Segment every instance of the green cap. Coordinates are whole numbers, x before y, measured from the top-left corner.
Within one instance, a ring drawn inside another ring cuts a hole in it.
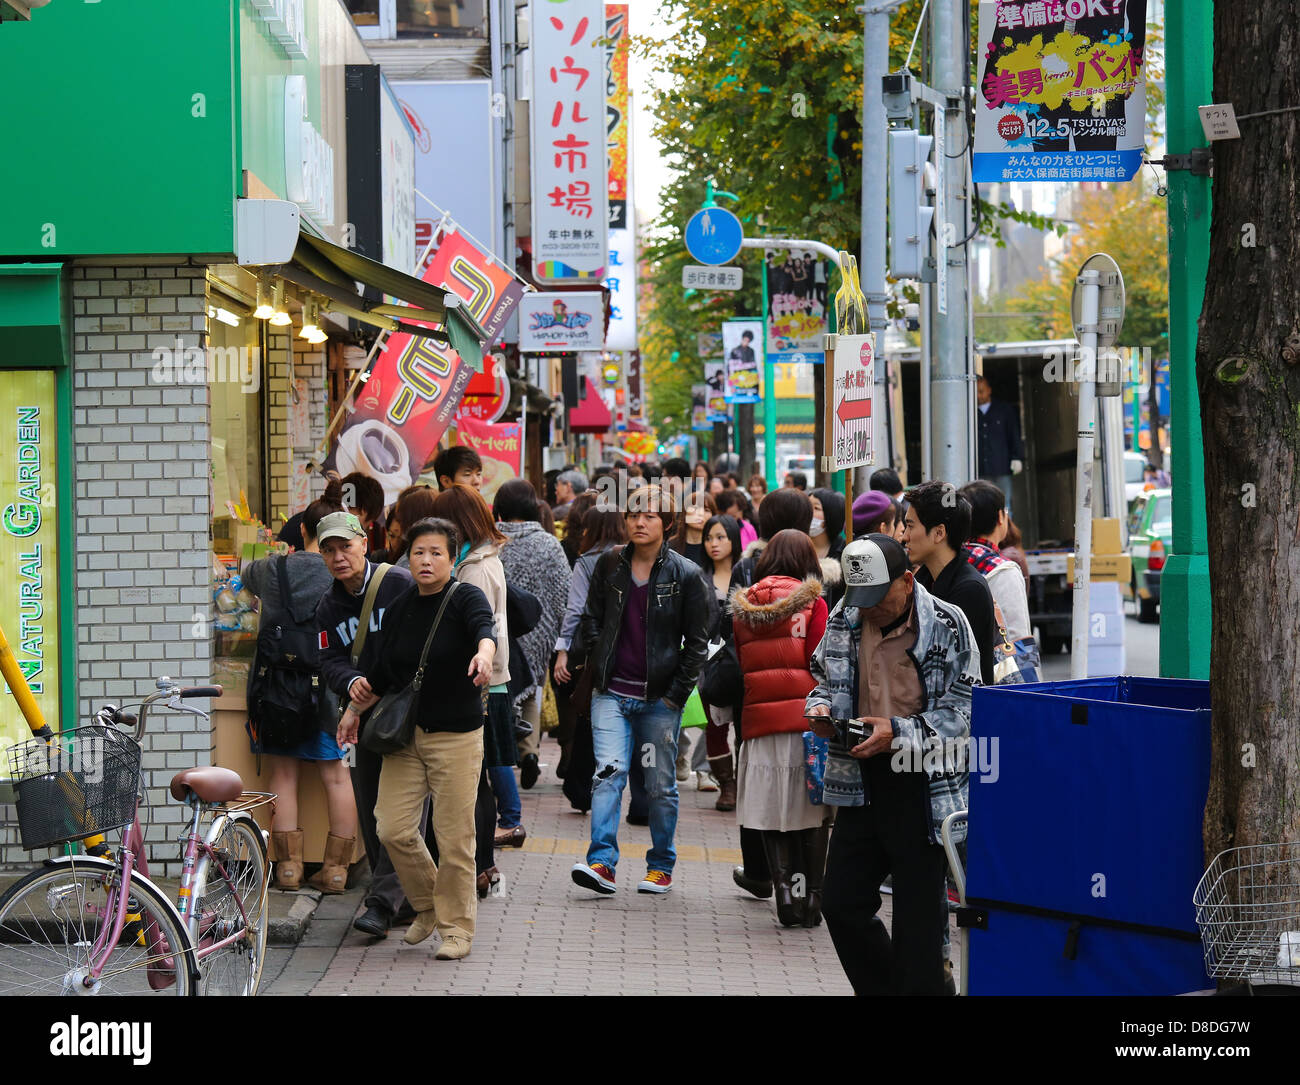
[[[357,516],[351,512],[341,511],[328,514],[319,521],[317,533],[318,544],[323,544],[328,538],[352,538],[356,537],[365,538],[366,533]]]

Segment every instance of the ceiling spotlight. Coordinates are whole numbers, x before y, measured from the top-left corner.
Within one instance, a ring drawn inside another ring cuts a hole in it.
[[[258,319],[267,320],[273,316],[274,311],[269,299],[269,293],[266,282],[259,278],[256,290],[256,307],[253,315]]]
[[[285,306],[285,288],[282,280],[277,282],[274,288],[272,305],[273,313],[269,319],[271,325],[279,327],[289,326],[293,321]]]
[[[318,305],[309,297],[303,304],[303,323],[298,337],[314,342],[322,334],[318,324]]]

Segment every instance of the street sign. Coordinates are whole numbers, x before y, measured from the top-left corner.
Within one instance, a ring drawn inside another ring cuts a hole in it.
[[[709,207],[696,212],[687,223],[684,233],[685,245],[691,256],[701,263],[714,266],[728,263],[739,254],[744,236],[741,222],[732,212],[718,207]]]
[[[505,413],[510,397],[511,390],[504,355],[495,351],[484,355],[484,373],[473,375],[466,387],[456,415],[457,426],[464,419],[493,424]]]
[[[826,376],[829,384],[827,429],[828,447],[823,469],[832,471],[846,470],[874,463],[872,440],[873,427],[874,357],[874,334],[858,335],[826,335]]]
[[[682,286],[688,288],[710,290],[737,290],[741,288],[743,279],[743,268],[736,266],[717,267],[713,266],[686,265],[683,269],[682,278]]]

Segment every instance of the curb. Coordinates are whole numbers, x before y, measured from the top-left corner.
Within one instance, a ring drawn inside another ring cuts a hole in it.
[[[268,944],[275,946],[295,946],[303,939],[323,895],[317,890],[305,888],[299,889],[295,894],[295,898],[286,916],[273,916],[269,919],[267,933]]]

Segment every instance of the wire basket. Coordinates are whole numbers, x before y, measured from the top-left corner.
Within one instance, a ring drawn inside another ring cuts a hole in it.
[[[93,724],[62,732],[49,741],[36,739],[17,744],[8,751],[9,769],[14,782],[21,844],[28,851],[106,833],[130,824],[134,818],[141,771],[141,747],[133,738],[114,728]]]
[[[1300,985],[1300,841],[1231,848],[1217,855],[1199,882],[1193,897],[1208,976],[1243,979],[1249,982]]]

